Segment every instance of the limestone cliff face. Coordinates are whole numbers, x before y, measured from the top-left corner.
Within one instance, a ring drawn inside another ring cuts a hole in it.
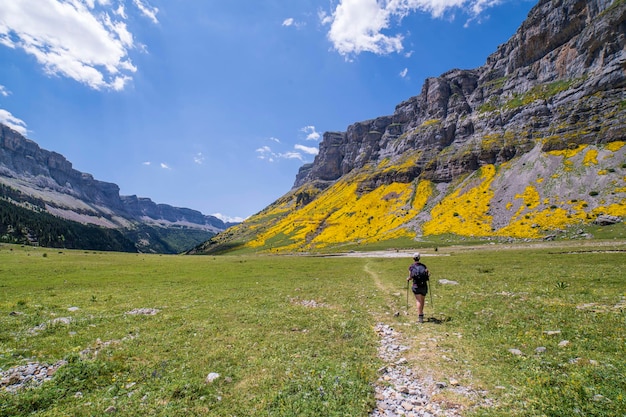
[[[25,138],[17,132],[4,125],[0,124],[0,175],[4,177],[22,178],[32,182],[35,186],[69,194],[77,198],[90,202],[103,205],[121,211],[122,206],[119,196],[119,187],[115,184],[95,180],[91,175],[73,169],[72,165],[65,157],[60,154],[42,149],[34,142]]]
[[[541,0],[530,12],[528,18],[508,42],[498,47],[482,67],[471,70],[456,69],[426,80],[420,94],[399,104],[392,115],[355,123],[344,132],[328,132],[324,134],[317,157],[311,165],[304,166],[297,175],[294,188],[310,183],[323,188],[355,169],[387,159],[395,160],[410,151],[420,151],[415,157],[413,169],[401,172],[404,178],[380,177],[379,182],[410,181],[419,176],[437,182],[447,182],[487,164],[499,164],[529,152],[540,137],[544,139],[543,150],[564,149],[575,144],[605,143],[624,139],[626,135],[626,111],[624,107],[626,79],[626,8],[622,0]]]
[[[35,197],[45,205],[46,210],[58,216],[85,223],[89,223],[111,228],[128,227],[137,224],[152,224],[162,226],[186,227],[216,233],[228,227],[219,219],[191,209],[174,207],[164,204],[156,204],[151,199],[134,196],[120,196],[117,184],[95,180],[92,175],[75,170],[72,165],[63,155],[40,148],[37,144],[4,125],[0,124],[0,182],[20,191],[26,195]]]

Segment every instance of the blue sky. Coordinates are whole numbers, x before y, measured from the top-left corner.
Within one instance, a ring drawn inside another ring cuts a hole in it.
[[[136,195],[167,204],[231,218],[244,218],[256,213],[290,190],[301,165],[313,161],[324,131],[343,131],[354,122],[392,114],[397,104],[420,93],[424,80],[455,68],[471,69],[484,64],[488,55],[515,32],[536,1],[520,0],[27,0],[0,0],[0,122],[7,123],[43,148],[63,154],[77,170],[92,174],[96,179],[119,184],[122,195]]]

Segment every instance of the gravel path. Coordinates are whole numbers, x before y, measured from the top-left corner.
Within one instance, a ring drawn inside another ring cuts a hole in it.
[[[469,388],[459,386],[456,381],[450,381],[451,386],[443,382],[434,382],[432,378],[418,375],[408,366],[408,361],[402,356],[403,352],[407,351],[411,348],[401,344],[401,334],[388,325],[380,323],[375,327],[380,338],[379,357],[385,361],[386,365],[379,369],[380,376],[375,387],[376,407],[369,415],[373,417],[433,417],[438,416],[455,417],[462,416],[463,407],[443,401],[437,401],[432,397],[439,392],[448,389],[479,402],[483,406],[487,406],[491,403],[484,397],[484,393],[477,392]]]

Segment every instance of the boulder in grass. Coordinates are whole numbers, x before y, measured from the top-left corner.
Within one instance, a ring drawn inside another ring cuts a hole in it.
[[[616,224],[621,222],[622,220],[620,217],[611,215],[601,214],[594,220],[594,224],[602,226],[604,226]]]
[[[207,384],[212,383],[221,376],[220,375],[220,374],[213,372],[212,372],[208,374],[205,380],[205,381]]]

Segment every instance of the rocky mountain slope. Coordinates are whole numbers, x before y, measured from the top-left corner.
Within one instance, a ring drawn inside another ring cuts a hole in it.
[[[174,207],[164,204],[157,204],[148,198],[134,196],[120,196],[117,184],[95,180],[92,175],[75,170],[72,165],[63,155],[42,149],[37,144],[4,125],[0,124],[0,182],[2,193],[0,197],[13,203],[38,211],[43,211],[68,220],[122,231],[133,240],[140,251],[169,252],[188,249],[230,226],[214,216],[207,216],[195,210]],[[178,242],[175,246],[162,241],[170,239],[174,233]]]
[[[299,170],[293,189],[263,211],[196,248],[195,253],[240,249],[286,251],[313,250],[336,245],[356,245],[394,239],[404,241],[449,234],[487,238],[547,238],[574,226],[596,221],[599,216],[616,221],[626,214],[626,2],[622,0],[540,0],[511,39],[498,47],[483,66],[469,70],[454,69],[424,82],[421,93],[396,106],[394,114],[352,124],[345,132],[325,132],[317,159]]]

